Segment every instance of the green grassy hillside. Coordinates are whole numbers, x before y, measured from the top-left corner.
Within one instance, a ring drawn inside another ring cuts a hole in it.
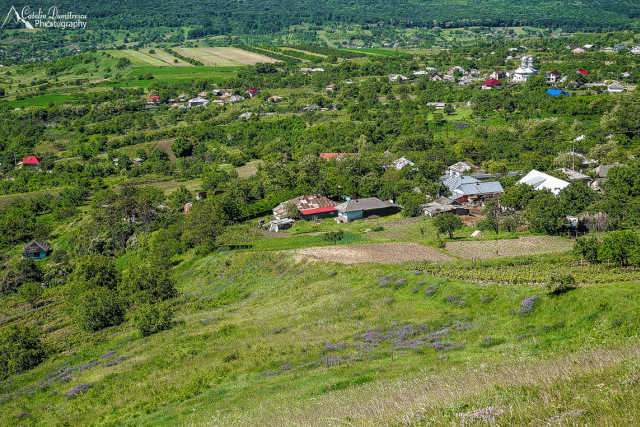
[[[606,416],[607,425],[620,425],[639,415],[637,405],[639,358],[637,340],[639,291],[636,283],[584,286],[563,295],[550,297],[538,287],[485,285],[429,277],[409,271],[406,266],[362,265],[339,266],[322,262],[311,262],[282,253],[218,253],[199,258],[188,252],[174,272],[180,295],[174,302],[178,311],[172,329],[142,339],[128,324],[93,334],[76,331],[55,304],[10,321],[37,324],[50,331],[50,343],[65,349],[34,370],[0,383],[3,392],[0,422],[4,425],[193,425],[450,425],[463,419],[457,415],[484,409],[502,425],[530,425],[557,417],[565,419],[565,424],[596,425]],[[3,312],[17,303],[16,297],[3,300]],[[59,288],[53,288],[48,300],[59,300]]]

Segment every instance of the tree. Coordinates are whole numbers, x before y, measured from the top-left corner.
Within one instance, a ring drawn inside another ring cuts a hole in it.
[[[116,292],[104,287],[99,287],[94,289],[90,289],[82,293],[80,298],[77,299],[75,308],[73,312],[73,317],[77,324],[84,329],[90,331],[97,331],[112,326],[118,325],[124,320],[125,308],[122,301]]]
[[[582,257],[591,263],[596,262],[599,258],[600,242],[595,236],[590,238],[577,238],[573,246],[573,253]]]
[[[163,303],[151,304],[149,303],[145,304],[138,308],[132,315],[132,321],[139,331],[141,336],[144,337],[170,328],[173,317],[173,311],[167,302]]]
[[[69,276],[68,285],[66,292],[66,300],[69,311],[73,312],[79,303],[86,291],[99,288],[103,288],[112,291],[116,291],[119,281],[119,275],[111,260],[105,256],[101,255],[89,255],[80,259],[77,263],[74,272]]]
[[[618,265],[625,266],[631,264],[637,265],[640,260],[640,250],[638,247],[640,244],[640,237],[630,230],[616,231],[609,233],[602,238],[599,254],[600,260],[609,260]]]
[[[293,219],[298,220],[302,218],[301,212],[300,211],[295,203],[289,202],[291,203],[286,203],[284,206],[286,213],[287,217]]]
[[[550,190],[537,190],[534,198],[530,200],[527,206],[526,211],[527,218],[530,225],[535,231],[551,234],[557,234],[566,222],[566,216],[562,206],[558,199]]]
[[[152,162],[168,162],[169,160],[169,155],[164,151],[158,148],[155,148],[149,155],[147,160],[151,161]]]
[[[454,232],[463,228],[463,223],[459,216],[449,213],[445,213],[437,216],[433,221],[433,225],[435,226],[438,233],[449,233],[449,238],[453,238],[453,234]]]
[[[479,221],[477,225],[480,230],[485,231],[489,230],[493,231],[497,234],[499,233],[499,229],[500,223],[498,217],[493,215],[489,215],[480,221]]]
[[[422,209],[421,204],[424,204],[425,198],[423,194],[410,191],[401,194],[398,199],[399,202],[403,207],[402,215],[406,217],[416,217],[422,215]]]
[[[34,327],[17,324],[11,324],[0,329],[0,380],[3,380],[10,376],[24,372],[40,364],[46,357],[46,351],[45,347],[39,338],[39,331]]]
[[[175,281],[171,278],[166,270],[152,267],[147,265],[143,265],[133,270],[120,282],[119,290],[120,296],[132,303],[153,303],[171,298],[177,295],[175,287]]]
[[[177,137],[171,147],[172,151],[176,157],[183,157],[191,155],[193,148],[192,144],[187,138],[181,137]]]
[[[526,207],[530,200],[532,200],[536,194],[536,190],[532,186],[524,184],[518,184],[506,188],[503,194],[499,196],[499,201],[502,206],[517,210],[521,210]]]
[[[214,241],[218,236],[222,234],[224,227],[228,222],[228,218],[221,207],[214,203],[213,199],[207,199],[193,205],[188,215],[185,215],[183,222],[183,232],[182,239],[186,245],[192,247],[204,244],[207,240]]]
[[[583,182],[577,181],[573,181],[566,187],[559,192],[558,197],[560,203],[566,215],[576,215],[583,212],[586,208],[594,202],[598,196],[598,193],[586,186]]]
[[[31,308],[37,308],[38,302],[42,297],[44,292],[40,284],[32,282],[24,283],[18,290],[18,294],[20,298],[31,306]]]
[[[450,115],[455,114],[455,109],[453,105],[449,103],[447,103],[443,111],[444,111],[445,114]]]

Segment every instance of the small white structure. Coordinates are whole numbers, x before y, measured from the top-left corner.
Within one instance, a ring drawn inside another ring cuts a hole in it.
[[[397,170],[399,170],[403,169],[406,165],[414,166],[415,164],[403,156],[403,157],[399,158],[394,161],[389,165],[385,166],[385,169],[393,167]]]
[[[473,238],[479,238],[484,237],[484,234],[479,230],[477,230],[473,232],[471,236]]]
[[[541,172],[534,169],[532,170],[520,180],[517,184],[524,184],[531,185],[536,190],[549,189],[554,195],[558,195],[560,191],[568,186],[569,182],[560,179]]]
[[[538,70],[533,66],[533,56],[523,56],[520,67],[516,70],[512,81],[519,82],[526,82],[529,78],[538,74]]]
[[[288,218],[283,218],[285,219],[280,219],[271,221],[270,224],[269,232],[277,232],[282,229],[286,229],[291,227],[291,226],[295,221],[295,220]]]

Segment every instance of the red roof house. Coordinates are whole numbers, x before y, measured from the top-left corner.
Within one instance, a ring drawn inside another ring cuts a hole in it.
[[[43,159],[36,157],[38,156],[29,156],[24,158],[23,159],[23,164],[26,165],[39,166],[42,160]]]
[[[159,104],[160,102],[160,97],[158,96],[150,96],[147,101],[148,104]]]
[[[260,93],[260,89],[253,87],[251,87],[245,92],[248,93],[250,97],[253,97]]]
[[[577,72],[582,74],[586,76],[589,76],[589,73],[585,70],[581,68],[582,69],[578,69]]]
[[[345,155],[352,155],[355,153],[320,153],[320,156],[327,161],[330,161],[335,158],[340,159]]]
[[[502,83],[499,80],[495,79],[492,78],[482,83],[482,89],[490,89],[494,87],[500,87]]]

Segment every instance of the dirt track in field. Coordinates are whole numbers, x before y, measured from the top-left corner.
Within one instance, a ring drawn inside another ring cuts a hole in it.
[[[373,262],[386,264],[420,260],[421,261],[451,261],[455,259],[448,256],[430,247],[413,242],[398,242],[394,243],[360,244],[361,245],[314,247],[301,249],[295,252],[306,257],[347,264]]]
[[[516,239],[466,241],[452,242],[447,242],[446,247],[446,251],[454,256],[458,256],[464,259],[479,258],[493,258],[524,255],[528,255],[542,253],[566,251],[572,248],[572,241],[559,237],[549,236],[527,236]]]

